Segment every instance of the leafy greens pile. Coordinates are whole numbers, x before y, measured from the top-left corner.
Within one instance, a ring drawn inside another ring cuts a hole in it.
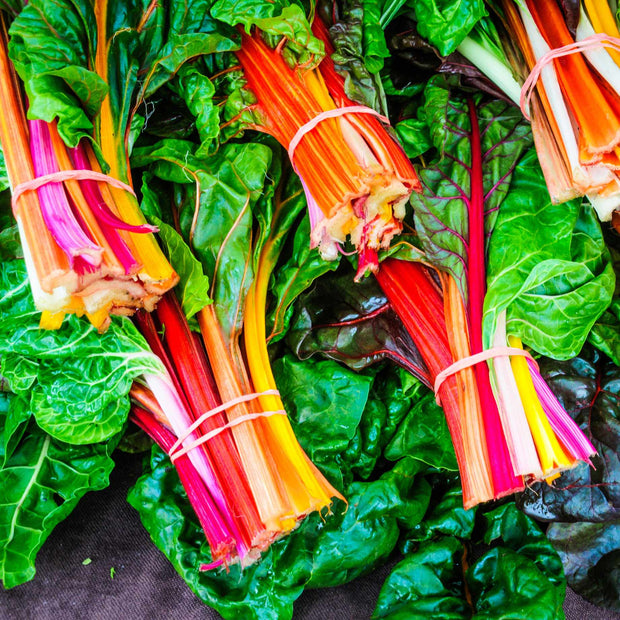
[[[154,541],[195,593],[225,617],[289,618],[301,590],[344,584],[400,553],[403,557],[385,582],[373,616],[377,618],[534,616],[561,619],[566,575],[572,587],[600,604],[618,608],[618,598],[599,585],[618,555],[619,475],[620,314],[617,295],[595,324],[565,319],[612,288],[620,251],[616,237],[605,239],[589,208],[578,201],[556,207],[547,198],[542,177],[531,151],[520,162],[497,219],[489,256],[490,288],[497,292],[490,314],[511,304],[517,321],[535,309],[545,329],[530,335],[541,352],[566,361],[542,360],[541,365],[553,389],[600,450],[595,472],[583,467],[565,476],[557,487],[533,490],[514,501],[463,511],[454,455],[444,418],[429,390],[406,370],[418,370],[421,359],[372,280],[353,285],[350,261],[326,263],[309,246],[309,226],[301,187],[272,141],[243,130],[248,98],[231,52],[239,42],[233,26],[258,27],[275,42],[284,34],[291,62],[317,62],[323,51],[308,29],[307,7],[284,1],[191,1],[155,7],[152,28],[139,29],[151,3],[132,2],[127,11],[107,6],[117,32],[109,52],[118,72],[112,83],[120,135],[131,132],[133,175],[142,174],[142,209],[160,228],[163,243],[182,280],[177,292],[189,317],[204,303],[205,273],[212,272],[214,249],[225,236],[229,245],[214,299],[223,322],[234,329],[256,256],[251,255],[252,239],[276,235],[270,309],[266,319],[276,379],[301,445],[349,503],[334,503],[331,516],[312,515],[288,537],[274,544],[258,563],[245,570],[195,572],[196,559],[208,546],[168,458],[155,447],[129,497]],[[114,451],[127,427],[128,391],[133,379],[159,365],[131,321],[117,318],[103,337],[83,320],[71,317],[58,332],[40,332],[9,212],[8,185],[0,164],[0,376],[0,488],[8,491],[0,502],[0,578],[6,588],[33,579],[36,552],[84,493],[107,486]],[[429,72],[441,71],[455,90],[469,82],[446,60],[486,11],[482,1],[342,1],[339,22],[332,27],[338,65],[346,74],[350,96],[389,113],[407,154],[421,163],[451,155],[435,148],[447,104],[417,68],[422,54],[434,58]],[[104,95],[89,69],[94,48],[91,4],[32,2],[21,13],[18,3],[0,2],[0,7],[13,16],[14,57],[23,63],[26,89],[47,119],[57,116],[63,136],[70,141],[91,130],[89,118]],[[416,254],[417,237],[406,234],[397,251]],[[68,68],[54,28],[61,28],[71,60]],[[545,536],[532,518],[552,522]],[[586,334],[594,348],[578,350]],[[518,150],[530,147],[523,135]]]

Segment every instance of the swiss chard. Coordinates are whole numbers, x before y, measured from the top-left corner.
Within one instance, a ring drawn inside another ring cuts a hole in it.
[[[367,279],[351,285],[351,272],[346,271],[338,275],[319,279],[309,291],[302,294],[296,304],[294,318],[287,336],[288,343],[300,359],[306,359],[318,353],[344,363],[354,369],[361,369],[382,359],[390,359],[424,380],[428,384],[430,380],[423,361],[412,340],[395,314],[374,279]]]

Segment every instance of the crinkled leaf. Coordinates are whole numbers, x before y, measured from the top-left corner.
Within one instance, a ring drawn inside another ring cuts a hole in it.
[[[390,359],[428,382],[427,372],[423,361],[411,338],[395,314],[374,278],[367,278],[358,283],[352,283],[352,275],[349,271],[339,274],[318,279],[310,290],[302,294],[296,303],[291,326],[287,336],[287,343],[300,359],[306,359],[318,353],[341,362],[354,369],[364,368],[382,359]]]
[[[597,218],[590,206],[574,200],[558,205],[552,204],[535,154],[531,151],[520,163],[515,172],[510,192],[502,204],[489,247],[487,290],[485,302],[483,325],[486,342],[490,342],[499,313],[506,309],[508,333],[520,336],[524,343],[545,355],[559,359],[567,359],[578,354],[593,324],[610,304],[615,284],[615,277]]]
[[[387,104],[378,72],[382,69],[384,60],[389,56],[384,35],[378,20],[379,8],[373,0],[347,0],[340,3],[339,19],[329,30],[331,41],[335,50],[332,57],[338,71],[345,79],[344,89],[349,98],[372,108],[387,116]]]
[[[327,468],[336,478],[340,477],[339,459],[340,453],[345,451],[355,434],[368,400],[372,378],[356,373],[329,360],[299,362],[290,354],[273,362],[273,372],[298,440],[313,462]]]
[[[82,136],[89,135],[94,124],[94,137],[117,174],[126,179],[127,146],[125,142],[130,124],[138,106],[175,75],[183,64],[196,56],[231,50],[237,46],[235,33],[223,24],[217,24],[208,14],[209,0],[192,0],[185,2],[154,3],[149,0],[112,1],[94,6],[92,2],[61,0],[51,2],[37,0],[29,3],[11,26],[10,54],[25,85],[32,106],[29,115],[49,121],[58,118],[58,130],[68,144],[75,145]],[[105,63],[100,63],[101,77],[94,72],[96,50],[105,44]],[[105,25],[106,41],[97,41],[98,21]]]
[[[232,26],[242,25],[248,34],[254,26],[277,42],[284,36],[287,40],[287,47],[302,64],[310,60],[318,62],[324,54],[324,44],[313,35],[302,6],[286,0],[218,0],[211,9],[211,13],[215,18]]]
[[[463,539],[470,539],[473,533],[476,521],[476,508],[467,510],[463,508],[462,492],[458,483],[450,484],[454,481],[454,477],[443,477],[435,476],[432,480],[434,496],[431,507],[420,523],[409,529],[407,533],[407,539],[403,546],[404,554],[415,548],[420,541],[428,540],[440,536],[451,536]],[[446,489],[446,482],[450,485]],[[438,493],[438,488],[443,490]]]
[[[612,359],[616,365],[620,365],[620,279],[617,274],[620,274],[620,236],[614,231],[608,229],[606,238],[608,249],[609,249],[616,278],[616,287],[613,299],[607,311],[603,313],[592,328],[588,337],[589,342]]]
[[[592,460],[594,468],[584,463],[563,474],[553,485],[539,484],[527,489],[519,499],[520,506],[528,514],[543,521],[553,521],[547,533],[563,560],[569,585],[581,595],[597,604],[617,605],[617,593],[620,588],[617,572],[609,570],[610,562],[617,561],[619,551],[617,531],[620,518],[620,369],[604,356],[587,346],[579,357],[565,362],[541,360],[543,375],[564,406],[592,442],[598,453]]]
[[[522,119],[520,112],[501,101],[478,103],[459,99],[440,79],[430,80],[426,89],[425,114],[429,124],[431,139],[439,154],[439,160],[419,172],[424,192],[412,195],[416,229],[430,260],[440,268],[449,272],[455,279],[466,304],[468,299],[467,276],[469,261],[467,241],[469,237],[469,213],[473,189],[471,173],[473,134],[470,114],[475,113],[479,126],[485,219],[485,231],[490,234],[494,226],[499,206],[507,193],[513,169],[523,152],[530,144],[530,128]]]
[[[409,158],[413,159],[423,154],[432,147],[428,127],[426,121],[418,118],[409,118],[395,124],[395,130],[406,153]]]
[[[420,512],[420,495],[416,490],[418,478],[406,464],[382,477],[378,484],[374,482],[373,493],[366,494],[372,483],[355,483],[345,490],[349,503],[348,508],[341,502],[335,502],[329,515],[311,514],[294,532],[271,546],[258,563],[241,571],[233,565],[228,573],[224,568],[201,573],[197,569],[199,564],[209,559],[208,547],[184,494],[175,471],[161,452],[155,449],[151,465],[130,492],[129,501],[139,512],[143,523],[157,546],[162,550],[198,597],[228,619],[244,618],[266,620],[281,620],[293,618],[293,603],[305,587],[330,587],[342,584],[370,571],[386,560],[398,542],[399,518]]]
[[[410,554],[395,567],[383,585],[372,618],[376,619],[380,618],[421,620],[430,617],[446,620],[456,620],[469,616],[468,606],[461,592],[463,545],[455,538],[444,538],[438,541],[423,542],[416,551]]]
[[[417,401],[400,424],[394,436],[384,452],[387,459],[394,460],[410,455],[432,467],[457,471],[456,458],[443,412],[441,408],[436,404],[434,397],[430,392],[423,397]]]
[[[21,441],[8,460],[0,470],[0,488],[4,489],[0,503],[0,578],[7,589],[32,579],[35,573],[34,557],[55,526],[71,512],[79,500],[87,491],[105,488],[109,482],[109,476],[114,464],[110,456],[117,442],[115,438],[105,443],[77,446],[61,442],[44,433],[33,424],[29,431]]]
[[[197,153],[200,156],[207,155],[210,151],[212,146],[219,137],[220,129],[220,115],[218,107],[214,101],[215,87],[211,80],[194,65],[185,65],[178,71],[177,80],[170,86],[185,102],[190,112],[195,118],[196,128],[201,142],[201,146]]]
[[[233,29],[228,29],[214,20],[209,11],[213,0],[192,0],[188,2],[170,2],[165,5],[168,9],[168,32],[163,46],[149,68],[148,76],[143,82],[138,99],[143,100],[148,98],[159,88],[178,73],[186,61],[199,56],[232,51],[239,48],[238,37]]]
[[[562,606],[565,586],[560,559],[535,523],[509,503],[484,514],[480,511],[462,511],[461,520],[455,519],[451,507],[459,492],[448,490],[437,504],[431,501],[431,507],[421,525],[412,529],[412,537],[404,547],[406,558],[396,566],[382,587],[373,618],[408,619],[434,618],[455,620],[462,618],[544,618],[550,620],[563,619]],[[416,542],[416,534],[422,534],[422,541]]]
[[[545,484],[535,485],[521,496],[520,505],[528,514],[540,520],[569,522],[578,521],[605,522],[620,518],[620,369],[594,350],[587,346],[580,356],[565,362],[541,360],[541,369],[546,380],[565,408],[592,442],[598,453],[592,460],[595,468],[582,464],[564,474],[551,486]]]
[[[407,5],[413,9],[417,20],[417,26],[419,33],[438,49],[442,56],[446,56],[454,51],[480,19],[487,14],[483,0],[407,0]]]
[[[57,439],[76,444],[86,444],[105,440],[119,433],[127,417],[129,406],[127,394],[134,378],[146,372],[157,373],[164,369],[160,361],[151,353],[143,338],[128,319],[120,317],[114,320],[105,334],[98,334],[96,329],[85,320],[70,315],[58,331],[39,330],[40,313],[34,308],[23,261],[13,261],[0,266],[0,374],[6,378],[12,390],[27,397],[38,424]]]
[[[51,122],[58,117],[58,129],[68,143],[75,146],[81,137],[90,134],[93,127],[92,119],[109,91],[108,84],[92,70],[97,41],[97,27],[91,3],[86,0],[57,0],[52,3],[45,0],[33,0],[27,4],[11,25],[9,51],[17,71],[24,82],[29,101],[29,116]]]
[[[135,167],[149,165],[152,174],[162,179],[176,184],[181,233],[202,264],[204,272],[211,282],[211,294],[220,325],[226,335],[231,336],[240,328],[246,293],[253,277],[252,260],[252,211],[262,195],[272,159],[272,151],[266,146],[258,143],[226,144],[216,154],[204,160],[195,154],[195,145],[190,142],[175,140],[165,140],[154,146],[136,149],[132,161]],[[197,187],[199,192],[197,206],[196,195]]]

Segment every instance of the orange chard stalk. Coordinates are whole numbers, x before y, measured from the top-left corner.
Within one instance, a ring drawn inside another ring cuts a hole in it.
[[[432,277],[430,268],[418,263],[389,258],[383,261],[376,277],[392,306],[413,338],[426,364],[432,383],[438,374],[454,363],[456,354],[469,349],[466,335],[467,324],[461,299],[457,292],[442,300],[442,292]],[[464,507],[469,508],[481,502],[493,499],[494,493],[484,433],[481,427],[481,414],[473,372],[469,369],[451,375],[441,385],[439,393],[454,447],[461,477]],[[458,323],[462,326],[463,340],[458,339],[459,329],[450,330],[456,338],[450,343],[446,329]],[[474,404],[474,409],[464,416],[465,406]],[[448,321],[444,317],[444,310]]]
[[[335,118],[325,118],[301,137],[293,154],[293,165],[302,180],[310,213],[312,246],[317,247],[325,259],[335,259],[341,245],[349,238],[359,254],[358,278],[368,270],[374,271],[378,268],[377,250],[388,247],[393,237],[401,232],[406,202],[412,191],[419,188],[419,182],[407,157],[376,119],[369,114],[349,113]],[[330,60],[326,57],[316,69],[289,68],[279,50],[272,50],[262,40],[258,31],[251,35],[242,32],[242,45],[237,54],[250,89],[258,101],[253,107],[256,120],[254,128],[269,133],[287,149],[302,127],[325,112],[356,104],[348,99]],[[315,25],[316,36],[326,36],[325,29]]]
[[[580,54],[574,54],[553,60],[556,71],[566,100],[579,128],[580,151],[583,164],[595,163],[601,160],[602,154],[611,151],[620,144],[620,102],[610,94],[600,77],[592,70]],[[527,6],[539,29],[551,48],[558,48],[574,42],[567,28],[560,10],[555,0],[539,0],[535,2],[528,0]]]
[[[56,287],[63,287],[67,292],[59,295],[57,311],[68,301],[67,293],[77,287],[77,275],[70,270],[67,258],[52,237],[43,219],[37,194],[33,192],[25,192],[18,199],[14,215],[17,220],[30,278],[34,287],[40,288],[40,296],[53,294]],[[30,152],[27,125],[17,78],[8,56],[7,47],[7,34],[3,19],[0,14],[0,116],[0,142],[5,158],[8,175],[12,188],[34,179],[34,171]],[[39,300],[35,294],[35,302]]]

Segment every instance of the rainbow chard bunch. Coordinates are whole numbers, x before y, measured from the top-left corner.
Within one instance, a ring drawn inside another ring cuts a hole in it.
[[[158,226],[172,264],[176,266],[181,279],[178,290],[184,312],[200,335],[191,331],[178,303],[165,297],[157,308],[155,322],[143,314],[137,317],[142,330],[152,346],[178,381],[178,393],[186,395],[188,416],[180,426],[164,420],[164,425],[184,447],[174,462],[204,452],[214,474],[209,494],[218,502],[212,490],[220,487],[222,495],[217,506],[231,534],[228,538],[219,533],[220,544],[211,546],[214,562],[250,564],[273,541],[296,528],[302,518],[313,511],[328,508],[333,497],[341,497],[305,455],[295,437],[272,374],[265,337],[265,309],[269,280],[288,230],[303,206],[298,187],[295,199],[281,203],[275,192],[280,183],[280,162],[272,159],[272,149],[260,144],[225,144],[208,159],[196,155],[200,147],[190,141],[167,139],[151,146],[136,149],[132,162],[135,167],[149,166],[143,183],[143,209]],[[135,418],[156,438],[153,430],[163,420],[157,409],[135,395],[136,402],[151,414],[151,427],[147,428],[145,412],[138,409]],[[170,209],[163,208],[153,191],[154,186],[170,195]],[[171,442],[159,438],[157,442],[169,452]],[[205,531],[210,542],[219,534]],[[146,384],[158,401],[153,386]],[[160,400],[164,417],[168,413]]]
[[[439,159],[419,172],[424,192],[413,197],[415,227],[425,253],[418,257],[428,265],[390,258],[381,263],[378,279],[390,302],[405,323],[425,361],[438,398],[444,406],[460,468],[465,507],[519,490],[531,479],[551,479],[580,460],[588,461],[595,450],[555,399],[538,372],[536,362],[523,351],[523,343],[548,356],[564,359],[577,355],[591,327],[610,302],[614,284],[613,272],[596,218],[576,200],[563,206],[557,221],[550,219],[557,208],[545,196],[539,169],[531,152],[522,157],[529,143],[529,130],[517,111],[501,101],[481,102],[479,97],[459,97],[436,78],[426,87],[424,107]],[[462,358],[474,363],[448,374],[442,372]],[[491,357],[474,359],[479,353]],[[570,328],[563,327],[569,315]]]
[[[11,24],[7,55],[5,33],[0,51],[2,90],[0,135],[14,194],[14,206],[37,308],[43,311],[42,327],[58,327],[66,313],[86,314],[101,331],[108,327],[111,314],[131,314],[137,308],[152,309],[159,297],[179,280],[161,251],[137,204],[128,161],[130,149],[145,121],[143,105],[190,57],[231,48],[234,42],[223,34],[212,32],[199,3],[189,8],[173,2],[164,6],[149,2],[114,3],[105,0],[79,5],[70,2],[55,4],[34,1],[27,4]],[[23,81],[26,97],[22,96],[11,62]],[[30,120],[26,126],[25,109]]]
[[[560,202],[579,196],[587,195],[602,221],[613,220],[615,227],[620,226],[620,183],[618,177],[618,146],[620,138],[620,106],[617,101],[620,91],[620,34],[608,2],[596,0],[560,3],[553,0],[518,2],[503,0],[492,5],[497,13],[497,28],[487,20],[476,27],[458,49],[514,101],[531,120],[537,151],[551,197],[555,201]]]
[[[254,120],[250,127],[270,134],[287,149],[293,166],[302,181],[309,209],[311,228],[311,245],[318,248],[323,258],[334,261],[348,239],[358,254],[358,279],[368,271],[376,271],[378,264],[377,251],[389,246],[391,240],[401,232],[406,202],[412,191],[419,189],[418,180],[406,155],[382,124],[386,119],[371,109],[356,104],[345,94],[344,79],[336,72],[330,56],[333,51],[325,25],[317,17],[312,26],[315,37],[324,44],[326,55],[317,66],[298,66],[293,69],[287,64],[282,45],[274,49],[267,45],[259,31],[242,35],[242,45],[237,54],[247,85],[255,100],[250,107]]]

